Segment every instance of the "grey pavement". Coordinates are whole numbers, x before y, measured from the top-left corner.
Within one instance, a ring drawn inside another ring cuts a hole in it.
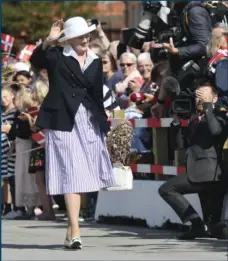
[[[190,242],[182,242],[175,240],[175,236],[174,232],[152,229],[121,226],[102,225],[94,222],[88,223],[82,223],[81,230],[83,245],[82,251],[71,251],[63,249],[63,244],[65,233],[66,221],[57,222],[35,221],[20,221],[2,220],[2,260],[217,260],[228,260],[227,252],[228,248],[228,241],[221,241],[213,239],[200,239]]]

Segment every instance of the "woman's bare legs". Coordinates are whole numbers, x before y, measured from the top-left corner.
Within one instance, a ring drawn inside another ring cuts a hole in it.
[[[39,194],[40,198],[43,209],[43,213],[42,214],[38,216],[38,218],[43,219],[54,220],[55,218],[55,214],[52,205],[52,201],[50,196],[48,194],[47,196],[45,185],[45,175],[43,171],[38,171],[37,173],[36,171],[35,177],[37,188],[38,186]]]
[[[65,194],[64,197],[67,211],[68,219],[68,224],[66,237],[68,241],[75,237],[80,237],[79,220],[80,205],[81,201],[81,195],[79,194]]]

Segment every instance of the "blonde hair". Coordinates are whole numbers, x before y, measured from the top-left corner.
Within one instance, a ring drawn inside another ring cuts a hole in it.
[[[2,87],[1,92],[5,91],[11,94],[12,94],[13,98],[15,98],[15,92],[13,90],[10,86],[11,85],[4,84]]]
[[[34,106],[34,102],[32,98],[32,94],[30,90],[26,88],[22,88],[16,93],[15,98],[15,105],[17,109],[22,110],[23,110],[30,107]]]
[[[43,101],[47,94],[49,90],[48,85],[42,81],[36,81],[35,83],[35,87],[34,91],[32,95],[33,100],[39,104],[40,105]]]
[[[13,94],[14,94],[14,92],[12,88],[11,89],[11,84],[9,83],[2,83],[2,86],[1,91],[7,91]]]

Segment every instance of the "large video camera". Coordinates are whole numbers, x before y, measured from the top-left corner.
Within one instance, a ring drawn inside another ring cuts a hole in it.
[[[181,39],[180,19],[175,12],[170,10],[169,8],[165,7],[158,1],[142,1],[143,10],[143,14],[137,28],[128,29],[123,32],[125,41],[125,44],[132,47],[137,49],[141,49],[145,41],[146,42],[153,41],[159,43],[169,42],[170,37],[172,37],[177,47]],[[162,57],[166,58],[168,53],[165,49],[161,48],[154,48],[152,56]],[[170,18],[169,24],[165,23],[158,15],[159,12],[163,13],[170,14]]]
[[[186,119],[190,118],[191,114],[195,112],[195,93],[196,81],[202,77],[202,71],[200,66],[192,60],[183,65],[176,75],[167,77],[163,81],[163,87],[167,95],[167,96],[171,97],[172,101],[172,112],[178,115],[181,119]]]

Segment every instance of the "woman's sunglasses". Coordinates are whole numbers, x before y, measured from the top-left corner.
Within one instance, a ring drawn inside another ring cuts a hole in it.
[[[123,67],[128,66],[126,67],[130,67],[134,64],[132,63],[121,63],[120,66]]]

